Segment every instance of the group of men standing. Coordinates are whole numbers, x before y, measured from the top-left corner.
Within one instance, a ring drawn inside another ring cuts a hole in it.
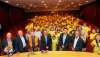
[[[21,52],[36,51],[48,50],[51,51],[53,50],[52,45],[55,44],[51,41],[53,41],[52,37],[48,32],[47,30],[43,30],[43,32],[41,32],[37,31],[36,33],[36,31],[32,33],[31,31],[30,35],[31,33],[31,37],[29,37],[25,35],[24,34],[22,30],[19,30],[16,37],[14,38],[12,38],[12,33],[10,32],[9,31],[6,35],[6,40],[5,38],[2,42],[2,50],[5,54],[9,51],[10,52],[15,52],[13,53]],[[72,51],[70,50],[75,51],[81,51],[85,50],[85,43],[81,37],[80,36],[80,31],[76,30],[74,34],[71,36],[68,34],[68,32],[67,28],[64,28],[62,33],[60,35],[57,41],[57,43],[54,48],[56,48],[55,52],[56,51]],[[40,35],[40,38],[39,38],[33,35]],[[41,34],[38,34],[39,33]]]

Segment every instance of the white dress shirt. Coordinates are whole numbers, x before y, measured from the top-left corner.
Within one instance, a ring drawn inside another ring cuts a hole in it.
[[[11,40],[7,40],[8,44],[8,45],[12,45],[12,41]]]
[[[34,36],[38,37],[40,41],[41,39],[42,33],[39,31],[35,31],[34,34]]]
[[[66,39],[66,35],[64,33],[63,38],[63,44],[64,44]]]
[[[47,43],[48,39],[47,41],[47,36],[45,36],[46,45]]]
[[[24,37],[22,37],[24,36],[20,37],[23,45],[23,48],[26,47],[26,43]]]
[[[13,52],[12,41],[11,40],[7,40],[8,46],[5,48],[4,47],[4,52],[7,53],[8,52],[8,48],[7,47],[10,47],[9,52]]]
[[[73,47],[74,49],[76,47],[79,37],[76,38],[75,36]]]

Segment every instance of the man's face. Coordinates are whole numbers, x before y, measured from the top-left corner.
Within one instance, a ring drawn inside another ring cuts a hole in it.
[[[21,36],[23,36],[23,32],[20,30],[19,32],[18,30],[18,35]]]
[[[7,33],[6,37],[7,39],[11,39],[12,37],[11,33]]]
[[[85,24],[83,24],[83,26],[88,26]]]
[[[96,30],[94,29],[91,31],[94,33],[96,33]]]
[[[98,40],[100,40],[100,35],[97,35],[96,38]]]
[[[76,31],[75,34],[76,38],[77,37],[80,35],[79,31]]]
[[[68,31],[69,30],[65,29],[62,31],[66,34]]]
[[[47,35],[47,31],[44,31],[44,35]]]

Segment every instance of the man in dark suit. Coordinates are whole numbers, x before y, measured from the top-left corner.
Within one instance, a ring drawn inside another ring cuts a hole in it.
[[[2,50],[0,45],[0,57],[2,54]]]
[[[80,51],[84,50],[85,46],[85,44],[83,40],[80,36],[80,31],[76,30],[78,31],[75,31],[75,37],[74,35],[73,40],[72,44],[73,42],[72,46],[72,50],[75,51]]]
[[[51,48],[52,45],[52,42],[51,35],[46,32],[48,31],[44,30],[43,33],[42,40],[41,38],[40,50],[52,50],[52,46]]]
[[[63,50],[64,51],[69,50],[69,49],[71,38],[68,34],[68,32],[67,28],[64,28],[63,30],[63,34],[62,32],[58,41],[58,50]]]
[[[14,47],[17,53],[18,52],[27,52],[28,50],[29,44],[28,46],[28,41],[24,35],[23,36],[23,32],[24,31],[20,30],[19,29],[18,34],[15,40],[15,47]]]
[[[5,38],[2,42],[2,47],[4,54],[7,54],[9,50],[9,52],[14,52],[14,43],[12,39],[12,35],[9,31],[6,35],[6,40]]]

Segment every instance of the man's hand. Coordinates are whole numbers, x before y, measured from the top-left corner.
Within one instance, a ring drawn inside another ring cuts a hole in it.
[[[46,46],[46,49],[48,49],[48,46]]]
[[[75,48],[72,48],[72,51],[75,51]]]
[[[62,48],[64,48],[64,45],[62,45]]]

